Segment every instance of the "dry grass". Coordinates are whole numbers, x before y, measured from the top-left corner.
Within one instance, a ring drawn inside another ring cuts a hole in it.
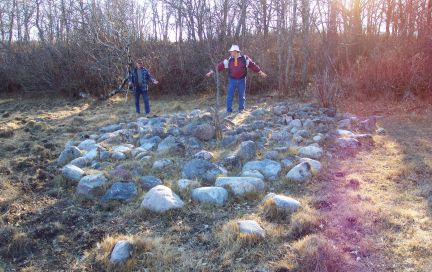
[[[297,263],[295,271],[311,271],[320,272],[335,271],[333,272],[342,271],[346,271],[347,268],[344,254],[328,239],[321,235],[308,235],[302,239],[293,243],[293,247],[297,255]]]
[[[304,207],[293,214],[276,210],[271,202],[260,205],[261,195],[252,195],[246,198],[231,200],[223,207],[190,204],[190,190],[179,193],[187,205],[180,211],[173,211],[160,215],[139,208],[144,192],[132,202],[105,209],[93,202],[79,202],[73,197],[76,184],[68,182],[57,173],[48,171],[48,166],[60,153],[66,141],[71,139],[78,133],[84,135],[103,125],[134,120],[139,116],[135,114],[132,98],[125,104],[122,96],[104,102],[81,101],[69,103],[58,101],[35,100],[16,108],[11,101],[0,104],[11,115],[5,119],[13,133],[13,138],[1,138],[0,183],[0,222],[5,225],[0,231],[0,237],[7,245],[0,244],[0,263],[6,260],[6,269],[26,270],[127,271],[135,270],[162,271],[251,271],[261,268],[273,271],[364,271],[374,267],[379,271],[391,270],[406,271],[431,271],[431,218],[432,189],[430,175],[432,164],[429,118],[409,119],[389,118],[381,121],[388,134],[383,136],[374,136],[375,147],[343,160],[322,161],[325,171],[306,184],[291,184],[281,180],[265,185],[272,191],[289,195],[300,201]],[[172,111],[181,111],[209,105],[212,97],[204,96],[193,100],[175,101],[162,98],[151,98],[152,113],[159,115]],[[134,253],[130,261],[122,266],[114,267],[109,262],[109,255],[115,242],[121,239],[134,241]],[[175,171],[171,173],[152,172],[150,163],[142,166],[142,174],[155,174],[176,192],[182,158],[172,157],[175,163]],[[239,235],[237,221],[243,219],[256,220],[266,230],[266,239]],[[32,233],[35,228],[49,226],[58,221],[61,227],[51,240],[40,237],[33,240]],[[235,116],[234,123],[245,123],[248,111]],[[140,165],[129,160],[121,163],[129,170]],[[251,103],[268,107],[274,103],[260,100]],[[218,158],[225,152],[218,148],[210,151]],[[10,255],[23,256],[23,261],[12,262]],[[278,155],[297,154],[294,148]],[[88,252],[84,261],[78,261],[82,252]],[[334,172],[343,172],[343,177],[335,177]],[[237,174],[241,169],[234,169],[231,174]]]
[[[161,271],[158,269],[162,269],[165,271],[174,271],[176,258],[178,258],[178,252],[168,244],[160,238],[141,238],[137,236],[125,235],[111,235],[104,238],[101,242],[97,244],[96,248],[87,253],[86,261],[90,263],[92,267],[96,268],[103,271],[131,271],[136,270],[139,266],[139,270],[146,269],[149,271]],[[115,264],[111,263],[110,260],[111,253],[116,243],[122,240],[129,241],[132,245],[133,250],[130,258],[125,263]]]
[[[357,263],[363,267],[359,270],[366,270],[371,262],[380,270],[389,267],[398,271],[428,271],[431,266],[432,246],[431,207],[427,200],[432,191],[431,178],[432,169],[428,163],[432,157],[430,150],[432,145],[431,138],[427,135],[432,135],[432,131],[427,117],[411,116],[396,116],[383,118],[378,125],[386,128],[387,134],[383,136],[374,135],[375,148],[361,151],[353,157],[329,164],[329,173],[321,178],[327,183],[316,184],[321,199],[316,202],[326,204],[317,206],[325,223],[324,230],[325,235],[334,241],[338,247],[346,248]],[[336,177],[332,175],[337,172],[343,173],[343,177]],[[354,244],[351,240],[358,241]]]

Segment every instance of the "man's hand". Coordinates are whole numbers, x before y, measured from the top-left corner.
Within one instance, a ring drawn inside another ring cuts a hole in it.
[[[157,80],[153,80],[153,83],[157,85],[159,82]]]
[[[259,76],[263,77],[261,78],[266,78],[267,76],[267,74],[262,71],[261,71],[257,74],[259,74]]]
[[[206,76],[209,77],[215,72],[211,71],[207,73]]]

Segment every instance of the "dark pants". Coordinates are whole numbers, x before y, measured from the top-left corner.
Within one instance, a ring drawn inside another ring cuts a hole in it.
[[[146,114],[150,113],[150,109],[148,93],[148,89],[146,88],[141,88],[137,87],[135,93],[135,102],[136,112],[139,113],[140,113],[140,98],[141,94],[143,96],[145,111]]]
[[[228,90],[226,103],[227,105],[227,112],[232,112],[232,106],[234,94],[236,88],[238,91],[238,111],[240,112],[244,109],[245,105],[245,94],[246,82],[246,78],[241,79],[237,79],[229,78],[228,81]]]

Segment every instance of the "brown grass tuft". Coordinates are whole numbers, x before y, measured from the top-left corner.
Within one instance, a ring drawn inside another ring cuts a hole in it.
[[[162,269],[165,271],[172,271],[172,267],[174,266],[176,258],[178,257],[178,253],[167,243],[158,238],[138,238],[137,236],[119,235],[105,237],[102,242],[98,243],[96,248],[88,256],[94,267],[103,271],[132,271],[138,268],[146,270],[155,271]],[[111,253],[116,243],[121,240],[126,240],[131,242],[133,246],[133,253],[129,260],[124,263],[115,265],[110,262]]]
[[[29,256],[31,254],[35,247],[35,242],[24,233],[20,232],[21,233],[15,233],[10,241],[6,251],[6,256],[10,258],[18,260],[22,260]]]
[[[319,225],[318,215],[314,211],[306,207],[301,210],[303,211],[293,214],[291,220],[287,235],[291,240],[296,240],[306,235],[313,233],[318,229]]]
[[[290,210],[277,208],[277,207],[272,198],[268,198],[264,203],[262,207],[262,212],[263,216],[266,220],[279,222],[284,221],[289,222],[291,218],[291,216],[293,212]]]
[[[322,272],[333,271],[331,272],[344,271],[344,263],[345,257],[343,254],[331,241],[320,235],[309,235],[298,241],[293,244],[293,248],[297,254],[297,264],[296,271],[309,271]]]

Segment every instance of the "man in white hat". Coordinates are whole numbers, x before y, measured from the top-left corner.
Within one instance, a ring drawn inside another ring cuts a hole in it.
[[[268,76],[262,71],[261,71],[260,67],[253,62],[252,59],[247,56],[240,53],[239,45],[232,45],[229,51],[231,56],[218,64],[215,68],[219,71],[226,69],[228,69],[228,90],[226,104],[228,113],[232,113],[232,103],[234,94],[236,87],[238,90],[238,98],[239,102],[238,111],[240,112],[244,109],[245,105],[245,95],[246,83],[247,69],[249,68],[253,71],[257,73],[262,77]],[[215,71],[212,70],[205,75],[210,77]]]

